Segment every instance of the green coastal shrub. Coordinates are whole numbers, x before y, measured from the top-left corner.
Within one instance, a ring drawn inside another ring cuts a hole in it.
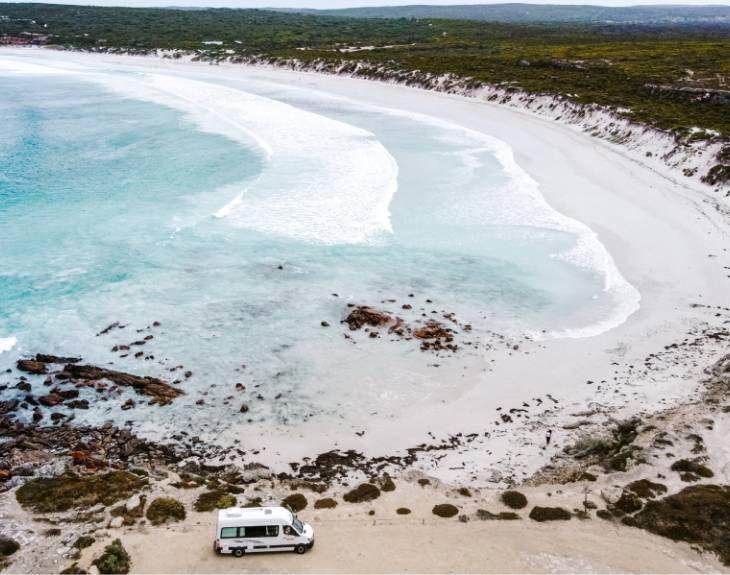
[[[509,490],[502,493],[500,498],[503,504],[512,509],[522,509],[528,505],[528,501],[525,495],[520,492],[512,490]]]
[[[130,559],[129,555],[119,539],[116,539],[109,545],[105,547],[103,554],[92,562],[98,569],[101,574],[106,575],[127,574],[130,569]]]
[[[315,501],[314,506],[315,509],[331,509],[337,507],[337,501],[332,498],[323,498]]]
[[[236,506],[237,500],[235,496],[224,491],[220,490],[212,490],[201,494],[194,503],[194,509],[199,512],[207,512],[219,509],[224,509]]]
[[[307,498],[303,494],[299,493],[295,493],[290,495],[283,499],[282,506],[291,508],[295,513],[300,511],[306,508],[308,504]]]
[[[432,512],[433,514],[443,518],[449,518],[457,515],[459,511],[457,507],[451,504],[446,503],[444,504],[438,504],[433,507]]]
[[[82,477],[71,474],[67,474],[51,478],[37,478],[29,481],[16,490],[16,498],[21,506],[43,513],[61,512],[74,508],[88,508],[100,503],[107,506],[129,497],[146,485],[146,480],[125,471],[116,471],[105,474]]]
[[[343,496],[344,500],[349,503],[358,503],[371,501],[379,497],[381,493],[378,487],[370,483],[365,483],[360,485],[356,488],[350,491]]]
[[[186,513],[184,505],[180,502],[172,498],[163,497],[153,500],[148,509],[146,515],[147,519],[154,525],[158,525],[170,521],[180,521],[186,519]]]
[[[570,512],[560,507],[547,507],[535,506],[529,514],[529,518],[539,522],[559,520],[570,520],[571,516]]]
[[[84,535],[77,538],[75,542],[73,543],[73,547],[80,550],[90,547],[95,541],[94,537],[86,535]]]

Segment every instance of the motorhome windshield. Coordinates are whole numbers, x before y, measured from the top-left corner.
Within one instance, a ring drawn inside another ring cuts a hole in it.
[[[300,536],[302,534],[304,530],[302,522],[296,517],[293,517],[292,524],[293,527]]]

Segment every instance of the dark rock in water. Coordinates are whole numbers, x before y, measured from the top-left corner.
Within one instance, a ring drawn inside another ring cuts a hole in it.
[[[72,409],[80,409],[84,410],[89,409],[89,401],[84,399],[79,400],[74,400],[70,401],[65,404],[68,407]]]
[[[350,491],[343,496],[344,500],[349,503],[357,503],[370,501],[379,497],[381,493],[378,487],[369,483],[365,483],[360,485],[356,488]]]
[[[120,325],[120,322],[114,322],[108,326],[98,333],[96,335],[97,337],[108,333],[112,330],[116,328],[120,328],[125,327]]]
[[[284,498],[282,502],[282,506],[291,508],[295,512],[301,511],[307,507],[308,503],[307,499],[303,494],[299,493],[294,493]]]
[[[433,507],[432,512],[433,514],[443,518],[449,518],[457,515],[459,511],[457,507],[451,504],[446,503],[444,504],[438,504]]]
[[[69,389],[65,390],[57,389],[52,389],[51,392],[58,395],[64,399],[64,400],[75,399],[79,396],[80,392],[76,389]]]
[[[152,397],[155,403],[162,405],[168,404],[178,397],[184,395],[183,391],[173,387],[163,380],[147,376],[142,377],[127,373],[110,370],[95,366],[67,364],[63,371],[71,378],[78,380],[93,381],[105,379],[123,387],[131,387],[138,393]]]
[[[684,541],[717,553],[725,565],[730,565],[730,491],[730,486],[704,485],[688,486],[680,492],[659,500],[649,501],[643,509],[633,517],[635,526],[676,541]]]
[[[16,388],[22,391],[29,392],[33,389],[32,388],[31,384],[26,381],[21,381],[23,382],[19,382],[16,386]]]
[[[570,512],[560,507],[546,507],[534,506],[529,515],[530,519],[540,522],[558,520],[570,520],[571,516]]]
[[[45,363],[34,360],[18,360],[16,365],[19,370],[29,373],[34,374],[43,374],[48,373],[48,368]]]
[[[63,402],[63,397],[56,393],[49,393],[48,395],[39,397],[38,400],[41,405],[48,407],[53,407],[58,405]]]
[[[249,410],[249,406],[245,403],[240,406],[240,413],[247,413]]]
[[[16,399],[11,399],[13,400],[0,401],[0,415],[11,414],[15,412],[18,407],[20,402]]]
[[[366,325],[377,327],[386,325],[393,321],[392,317],[386,313],[367,306],[358,306],[352,310],[344,321],[349,326],[350,330],[356,331]]]
[[[322,322],[321,320],[321,326],[324,327],[328,327],[330,326],[329,322],[323,320]]]
[[[15,553],[20,548],[20,544],[11,538],[3,536],[0,536],[0,555],[9,556]]]
[[[80,358],[59,356],[50,355],[46,354],[36,354],[35,361],[43,363],[60,364],[74,363],[78,363],[82,359]]]

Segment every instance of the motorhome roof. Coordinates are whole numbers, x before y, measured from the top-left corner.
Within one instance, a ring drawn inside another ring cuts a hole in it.
[[[253,507],[251,508],[230,508],[219,511],[218,519],[219,523],[242,522],[253,524],[259,523],[282,522],[287,524],[291,523],[293,518],[291,512],[285,508],[281,507]]]

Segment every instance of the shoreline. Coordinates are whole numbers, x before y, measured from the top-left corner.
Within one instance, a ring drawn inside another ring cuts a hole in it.
[[[121,439],[135,446],[129,457],[104,447],[101,465],[93,448],[70,454],[71,445],[55,445],[41,456],[33,445],[15,444],[18,465],[9,469],[10,490],[0,493],[0,519],[22,546],[7,572],[57,571],[77,562],[76,569],[85,571],[111,540],[119,536],[131,554],[133,572],[312,571],[389,572],[406,569],[425,572],[453,569],[453,550],[471,538],[456,567],[462,572],[626,571],[659,572],[728,571],[715,556],[650,533],[661,529],[641,514],[687,488],[730,484],[730,453],[723,442],[730,427],[730,360],[715,371],[704,371],[728,352],[730,312],[727,302],[730,224],[709,196],[647,169],[606,143],[549,120],[473,99],[356,79],[228,65],[219,66],[158,60],[152,69],[171,67],[200,75],[230,73],[316,89],[381,106],[401,107],[483,131],[511,145],[518,163],[531,175],[552,207],[594,229],[629,282],[642,293],[642,307],[620,326],[596,337],[520,343],[520,354],[503,352],[485,375],[478,375],[447,404],[433,403],[398,415],[396,422],[373,421],[364,436],[310,422],[293,433],[267,437],[271,451],[237,457],[229,464],[205,453],[164,455],[123,435]],[[223,488],[245,503],[278,503],[293,492],[304,495],[309,503],[302,513],[321,535],[314,552],[302,558],[286,554],[236,560],[216,557],[210,548],[213,512],[192,512],[199,494]],[[36,513],[15,501],[19,486],[34,476],[56,476],[66,468],[82,478],[106,477],[107,469],[143,469],[148,484],[140,490],[150,499],[169,495],[183,502],[190,515],[186,520],[151,527],[127,497],[89,509]],[[497,516],[512,511],[499,499],[504,488],[517,486],[530,503],[516,512],[517,520]],[[343,495],[364,480],[382,487],[373,501],[342,503]],[[563,508],[570,518],[543,524],[528,515],[535,506]],[[643,479],[661,483],[667,491],[635,498],[628,486]],[[693,476],[672,467],[681,460],[711,468],[713,476]],[[448,520],[433,515],[432,505],[452,503],[459,513]],[[261,440],[235,425],[228,432],[248,447]],[[140,64],[134,57],[80,55],[122,65]],[[96,538],[91,546],[76,553],[73,542],[83,533]],[[337,508],[314,510],[313,502],[330,496],[338,502]],[[394,459],[415,446],[421,446],[401,467]],[[396,489],[385,489],[385,472],[392,476]],[[384,544],[395,551],[375,561]],[[395,509],[406,506],[412,513],[401,518]],[[333,447],[363,456],[330,452]],[[444,450],[433,448],[439,440],[447,442]],[[303,472],[303,464],[315,470],[311,476]],[[426,428],[433,443],[423,444]],[[630,432],[619,431],[629,422]]]
[[[712,315],[694,304],[723,305],[729,282],[723,266],[730,264],[728,222],[707,203],[706,196],[636,165],[632,159],[616,153],[612,146],[567,126],[488,102],[385,83],[315,73],[267,70],[232,64],[211,67],[205,63],[56,51],[50,56],[133,66],[142,63],[145,69],[186,71],[203,79],[212,74],[257,79],[313,89],[379,106],[405,109],[486,133],[509,144],[517,161],[538,183],[540,191],[554,209],[585,224],[597,234],[626,278],[642,295],[641,308],[619,327],[595,337],[521,343],[521,351],[514,356],[500,350],[486,374],[472,366],[469,382],[446,406],[440,401],[419,406],[417,413],[399,413],[395,423],[386,419],[358,422],[323,430],[319,422],[305,423],[292,433],[284,431],[265,437],[270,449],[256,456],[262,463],[285,470],[290,462],[335,448],[354,449],[370,457],[386,456],[420,444],[429,436],[444,440],[455,435],[490,432],[487,439],[475,441],[469,450],[477,460],[470,469],[463,468],[459,452],[438,461],[423,461],[423,469],[453,482],[472,481],[499,476],[525,479],[562,446],[562,426],[572,421],[570,414],[593,402],[617,416],[664,407],[667,401],[681,402],[696,394],[695,382],[701,371],[701,365],[674,366],[663,371],[637,372],[633,366],[643,364],[645,358],[682,339],[694,325],[714,322]],[[532,412],[504,427],[491,424],[501,409],[520,409],[526,401]],[[254,445],[262,439],[251,435],[245,426],[235,426],[226,434]],[[725,350],[711,340],[699,354],[717,358]],[[533,398],[550,393],[558,403]],[[547,432],[554,433],[554,440],[546,446],[543,438]],[[364,436],[355,435],[354,428],[368,428]],[[397,429],[398,442],[393,446],[393,430]],[[300,436],[308,438],[302,450]]]

